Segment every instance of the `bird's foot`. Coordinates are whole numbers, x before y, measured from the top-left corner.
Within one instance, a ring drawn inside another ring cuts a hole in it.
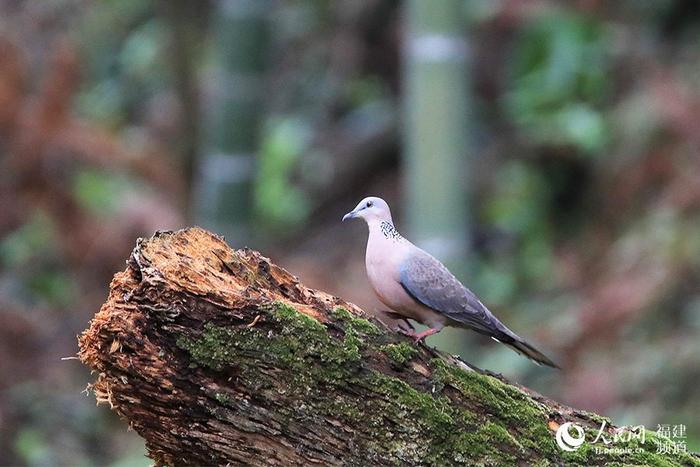
[[[395,330],[402,334],[409,336],[412,336],[416,334],[415,328],[413,326],[408,320],[404,319],[400,319],[396,321],[397,326],[396,326]]]
[[[436,333],[440,331],[440,329],[438,328],[431,328],[419,333],[414,332],[410,334],[407,334],[415,340],[413,341],[417,343],[423,340],[427,337]]]
[[[415,329],[411,323],[407,320],[405,316],[395,312],[386,310],[381,310],[377,312],[379,318],[393,330],[405,335],[409,336],[413,336],[415,333]],[[384,316],[389,319],[385,322],[382,318]]]

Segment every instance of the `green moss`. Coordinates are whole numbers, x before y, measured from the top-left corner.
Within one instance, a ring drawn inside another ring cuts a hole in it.
[[[562,458],[567,461],[567,465],[592,465],[594,456],[594,445],[585,441],[579,448],[574,451],[564,451],[560,449],[559,453]],[[586,439],[590,439],[590,433],[586,432]]]
[[[304,313],[300,313],[296,309],[289,305],[279,301],[276,301],[271,304],[269,310],[276,319],[281,323],[287,326],[287,331],[300,331],[303,333],[312,332],[317,335],[317,333],[325,333],[325,326],[314,318]]]
[[[478,447],[487,439],[496,440],[502,446],[510,446],[514,449],[506,454],[510,455],[535,451],[538,457],[551,460],[555,464],[565,460],[567,465],[593,465],[617,463],[623,465],[700,465],[697,459],[685,453],[669,456],[656,453],[655,433],[647,431],[645,444],[636,439],[615,447],[630,448],[628,453],[596,453],[596,448],[607,446],[585,443],[574,452],[564,452],[557,447],[554,441],[554,435],[547,427],[548,415],[546,409],[517,388],[505,384],[499,380],[476,372],[467,372],[439,360],[432,360],[431,365],[434,369],[433,379],[440,385],[448,385],[457,389],[478,411],[487,413],[489,418],[484,428],[476,432],[463,435],[461,442],[476,449],[482,457],[489,458],[490,454],[487,449]],[[609,425],[610,421],[603,417],[589,413],[585,415],[598,425],[604,421]],[[593,440],[597,433],[597,429],[586,429],[586,440]]]
[[[492,421],[480,422],[469,412],[454,406],[448,397],[443,395],[420,391],[410,386],[400,379],[374,372],[371,379],[374,390],[384,395],[389,400],[394,400],[397,407],[407,412],[410,420],[415,420],[415,429],[421,433],[422,439],[430,440],[420,459],[432,465],[449,465],[466,463],[485,465],[512,465],[516,463],[518,456],[525,453],[525,448],[505,426]]]
[[[331,315],[334,319],[343,322],[360,333],[369,336],[376,336],[382,334],[379,328],[368,320],[355,315],[343,307],[337,307],[332,310]]]
[[[700,460],[690,454],[681,452],[676,454],[661,454],[657,452],[658,434],[645,429],[645,440],[633,439],[629,441],[606,445],[600,441],[595,444],[589,442],[585,443],[574,452],[560,452],[561,457],[569,463],[577,465],[589,465],[598,464],[626,466],[631,465],[645,466],[649,465],[658,466],[700,466]],[[597,429],[586,430],[586,440],[592,441],[598,433]],[[627,451],[623,452],[615,451],[616,449]],[[605,449],[612,449],[604,453]]]
[[[374,391],[390,397],[404,410],[419,415],[419,420],[431,433],[442,436],[449,435],[449,429],[454,423],[450,400],[444,396],[434,397],[430,394],[416,390],[401,379],[385,375],[372,370],[371,384]]]
[[[392,361],[399,367],[403,366],[417,355],[417,350],[409,344],[405,342],[380,346],[380,350],[387,354]]]
[[[517,431],[516,436],[524,448],[551,456],[556,455],[558,450],[555,444],[552,434],[547,425],[548,415],[545,409],[526,394],[517,388],[506,384],[495,378],[474,371],[468,372],[447,363],[439,359],[435,359],[430,362],[434,370],[433,379],[439,385],[448,385],[457,389],[468,402],[480,412],[488,414],[505,426],[513,426]]]
[[[268,314],[267,319],[276,326],[277,332],[270,334],[255,327],[222,327],[207,323],[199,337],[181,337],[177,339],[177,346],[188,351],[196,363],[220,371],[227,366],[246,367],[257,359],[267,359],[268,363],[288,367],[294,370],[295,382],[305,384],[304,370],[313,369],[323,374],[314,374],[315,378],[324,381],[334,381],[353,369],[362,357],[361,350],[364,344],[354,326],[348,325],[343,339],[335,339],[328,334],[324,325],[314,318],[302,313],[283,303],[275,302],[265,310]]]
[[[332,397],[334,398],[322,398],[317,402],[318,413],[321,415],[325,415],[340,419],[344,421],[348,421],[352,423],[361,422],[365,423],[369,416],[365,414],[361,402],[356,399]]]
[[[392,450],[396,456],[403,461],[410,463],[416,462],[421,459],[431,464],[443,465],[452,463],[451,458],[456,451],[455,444],[464,430],[475,429],[462,424],[458,409],[454,408],[448,398],[440,395],[434,396],[430,393],[419,391],[400,379],[372,371],[371,376],[366,381],[371,390],[382,395],[384,401],[390,401],[387,408],[402,419],[399,432],[403,431],[407,436],[385,440],[391,442]],[[416,435],[420,435],[420,439],[416,440]]]
[[[230,398],[227,394],[221,393],[216,393],[214,397],[220,403],[226,405],[230,403]]]
[[[594,413],[588,412],[584,412],[584,415],[599,426],[600,426],[604,423],[608,426],[612,425],[612,421],[608,418]]]
[[[364,344],[357,333],[353,328],[349,328],[346,332],[345,337],[343,341],[343,349],[342,359],[349,361],[359,361],[361,357],[360,347]]]
[[[476,372],[466,372],[439,359],[431,360],[432,380],[424,387],[415,387],[402,380],[373,370],[366,354],[368,342],[378,346],[382,340],[372,335],[377,326],[338,307],[333,313],[344,333],[339,338],[329,334],[326,325],[282,303],[276,302],[260,310],[265,319],[252,328],[242,326],[228,327],[206,324],[198,336],[183,336],[177,339],[178,346],[188,352],[195,364],[223,372],[233,367],[240,376],[237,384],[258,398],[274,400],[279,404],[278,412],[286,423],[307,424],[310,417],[327,416],[365,432],[359,439],[368,440],[357,447],[358,457],[352,462],[369,464],[490,465],[515,465],[519,460],[548,459],[553,464],[588,465],[615,461],[623,464],[662,465],[668,457],[656,454],[651,433],[639,453],[625,456],[596,455],[589,444],[572,453],[564,453],[555,446],[553,433],[547,428],[548,416],[547,409],[516,388]],[[415,357],[416,349],[406,343],[384,345],[380,348],[397,364],[404,364]],[[214,392],[211,396],[221,404],[230,405],[229,395]],[[696,460],[685,454],[676,457],[681,464],[698,465]],[[454,404],[447,395],[454,392],[453,388],[459,392],[463,407]],[[212,409],[218,410],[212,400]]]
[[[338,306],[334,308],[331,312],[331,316],[335,319],[341,321],[350,321],[355,318],[346,308]]]
[[[493,444],[497,444],[501,446],[507,446],[511,447],[515,450],[522,451],[523,449],[522,445],[513,437],[505,427],[489,421],[484,424],[478,431],[479,435],[483,437],[484,441]]]
[[[340,339],[330,336],[323,324],[285,304],[274,303],[267,310],[266,320],[274,329],[238,327],[222,327],[207,323],[199,336],[178,339],[178,345],[187,351],[197,364],[220,371],[229,366],[240,368],[242,372],[255,371],[255,377],[241,378],[257,392],[284,386],[285,396],[295,400],[302,400],[312,413],[331,415],[340,419],[355,422],[363,420],[377,445],[365,447],[371,452],[385,452],[388,445],[392,456],[400,463],[415,463],[427,460],[432,464],[449,465],[467,459],[481,459],[484,464],[510,463],[514,453],[497,453],[483,447],[500,442],[512,446],[513,452],[522,448],[506,429],[493,423],[480,424],[471,413],[454,407],[450,400],[439,392],[417,390],[402,380],[371,370],[369,375],[360,371],[367,327],[361,323],[358,330],[357,319],[343,315],[344,336]],[[329,394],[341,394],[324,389],[323,384],[345,388],[359,384],[382,396],[367,401],[346,394],[329,399]],[[262,378],[255,369],[264,358],[270,366],[290,369],[291,381],[278,381]],[[406,343],[384,345],[383,350],[395,361],[405,363],[415,356],[416,350]],[[292,418],[304,416],[298,409],[290,409],[288,416]],[[392,420],[393,430],[386,430],[387,419]],[[214,398],[225,404],[222,396],[217,394]],[[446,366],[443,384],[447,382],[448,371]]]
[[[192,339],[180,336],[175,343],[181,348],[188,351],[194,360],[201,365],[217,370],[221,370],[235,355],[231,348],[231,344],[235,341],[235,333],[224,328],[220,328],[206,323],[204,331],[199,339]]]
[[[442,385],[449,385],[456,388],[469,400],[497,414],[501,414],[505,417],[520,420],[523,414],[512,414],[514,408],[524,408],[527,416],[542,417],[541,421],[546,423],[546,415],[543,408],[535,403],[528,395],[515,387],[506,384],[495,378],[473,371],[465,371],[440,359],[434,359],[430,362],[433,369],[433,380]]]
[[[670,465],[700,466],[700,458],[687,452],[680,452],[676,454],[666,454],[662,455],[657,452],[659,443],[665,443],[671,441],[667,438],[659,436],[655,431],[645,430],[645,441],[643,444],[638,438],[625,445],[634,449],[641,448],[639,452],[635,452],[632,456],[633,460],[641,465],[657,465],[661,466]],[[678,462],[676,463],[668,462],[671,459]]]
[[[486,422],[479,427],[476,431],[470,432],[462,432],[454,445],[455,461],[466,461],[473,459],[477,456],[481,458],[484,464],[497,465],[508,465],[515,464],[518,458],[517,454],[524,451],[522,446],[503,426],[490,422]]]

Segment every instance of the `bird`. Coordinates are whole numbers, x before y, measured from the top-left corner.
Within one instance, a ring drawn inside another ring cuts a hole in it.
[[[504,344],[538,364],[559,368],[553,361],[513,332],[494,316],[492,312],[437,259],[413,244],[401,235],[394,226],[389,206],[382,198],[371,196],[361,200],[354,209],[343,216],[342,221],[359,218],[365,221],[369,229],[365,260],[366,270],[371,286],[381,302],[393,311],[388,314],[405,319],[411,319],[428,327],[425,331],[417,333],[411,327],[402,331],[418,342],[448,326],[467,328],[490,337],[494,340]]]

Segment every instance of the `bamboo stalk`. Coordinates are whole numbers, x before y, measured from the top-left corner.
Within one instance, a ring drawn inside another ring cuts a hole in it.
[[[451,262],[453,267],[467,256],[469,242],[468,227],[469,215],[467,189],[469,176],[469,136],[471,125],[468,112],[470,98],[468,90],[468,47],[463,32],[466,26],[463,20],[463,2],[458,0],[438,0],[427,2],[420,0],[408,0],[406,11],[406,32],[404,49],[405,99],[405,119],[403,127],[406,216],[409,233],[417,242],[441,259]]]
[[[200,222],[225,234],[238,242],[246,242],[250,237],[250,223],[252,212],[252,187],[263,97],[263,72],[265,68],[268,39],[268,25],[266,17],[270,3],[265,0],[220,0],[214,11],[214,72],[210,78],[210,90],[208,113],[204,130],[205,146],[199,166],[200,171],[194,200],[196,216]]]

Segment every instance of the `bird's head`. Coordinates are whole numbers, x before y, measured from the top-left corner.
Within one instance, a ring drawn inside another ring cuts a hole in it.
[[[350,212],[345,215],[342,219],[343,221],[355,218],[362,218],[369,224],[376,221],[392,221],[390,209],[387,203],[383,199],[376,197],[366,197]]]

